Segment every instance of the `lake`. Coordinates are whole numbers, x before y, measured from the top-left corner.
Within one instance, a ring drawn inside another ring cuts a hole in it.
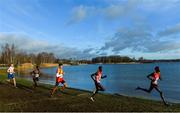
[[[146,93],[142,91],[137,91],[134,89],[138,86],[146,88],[149,88],[150,82],[147,78],[146,76],[154,71],[154,66],[159,66],[161,70],[161,73],[162,81],[159,81],[159,86],[160,88],[163,92],[166,100],[170,101],[171,102],[175,102],[180,103],[180,62],[172,62],[168,63],[159,63],[137,64],[102,64],[103,68],[103,73],[108,76],[107,78],[100,80],[102,81],[102,85],[104,86],[106,90],[104,93],[109,93],[113,94],[115,93],[128,96],[145,98],[150,99],[160,100],[160,98],[159,93],[154,90],[153,90],[151,94]],[[91,65],[87,65],[69,66],[64,66],[63,68],[65,73],[64,77],[69,87],[87,90],[92,91],[95,87],[93,82],[90,76],[92,73],[96,72],[99,65],[102,65],[100,64],[95,64]],[[42,72],[48,74],[45,76],[41,76],[40,81],[44,83],[51,84],[55,84],[55,74],[57,67],[53,67],[55,68],[47,68],[41,69]]]

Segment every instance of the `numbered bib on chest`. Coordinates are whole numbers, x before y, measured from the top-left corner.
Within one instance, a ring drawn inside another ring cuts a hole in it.
[[[35,74],[35,77],[39,77],[39,74]]]
[[[63,74],[61,74],[57,73],[56,76],[57,77],[63,78]]]

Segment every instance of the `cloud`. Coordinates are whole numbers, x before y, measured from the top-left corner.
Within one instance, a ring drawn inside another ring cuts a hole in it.
[[[70,25],[68,24],[73,24],[81,21],[86,18],[87,14],[88,9],[87,11],[88,8],[82,5],[81,5],[77,7],[75,7],[72,11],[72,16],[70,20],[67,24]]]
[[[174,40],[165,40],[167,41],[161,40],[157,34],[153,34],[153,32],[145,29],[141,29],[138,27],[133,28],[135,29],[131,28],[125,28],[120,30],[116,33],[114,35],[109,41],[107,41],[101,49],[101,50],[105,51],[110,50],[115,53],[118,53],[126,49],[132,50],[130,51],[132,52],[136,52],[149,53],[166,52],[167,52],[180,49],[180,41]]]
[[[92,6],[82,5],[74,7],[71,13],[72,13],[71,17],[67,24],[69,25],[72,24],[80,22],[84,20],[89,17],[98,16],[102,16],[109,19],[115,19],[121,16],[127,15],[136,5],[136,1],[132,0],[129,0],[127,3],[123,4],[109,4],[108,6],[104,7]]]
[[[171,27],[168,28],[160,32],[159,33],[158,35],[162,37],[165,36],[175,35],[180,34],[180,23],[176,24],[175,26]]]
[[[0,33],[0,37],[1,43],[0,41],[0,46],[4,45],[5,43],[14,44],[18,49],[19,50],[28,53],[34,53],[36,54],[40,52],[51,52],[55,54],[57,56],[61,58],[68,58],[85,59],[89,59],[95,56],[95,55],[91,53],[92,48],[83,50],[79,50],[75,48],[70,48],[72,47],[65,46],[61,44],[53,45],[55,44],[49,44],[48,42],[41,40],[32,39],[32,38],[26,35],[14,34],[4,33]]]
[[[93,48],[89,48],[82,51],[85,53],[89,53],[93,51],[95,49]]]
[[[101,56],[107,56],[107,53],[105,52],[98,54]]]
[[[164,41],[156,40],[158,41],[154,41],[146,43],[148,45],[145,46],[147,50],[146,52],[161,52],[165,53],[180,49],[180,42],[172,41]]]
[[[115,18],[119,17],[120,16],[125,14],[125,8],[120,6],[120,7],[117,5],[112,5],[108,7],[107,7],[104,12],[107,17],[112,19]]]
[[[157,12],[161,11],[165,11],[170,10],[172,9],[180,6],[180,1],[178,0],[157,0],[159,1],[155,0],[138,0],[136,1],[140,1],[139,2],[144,10],[153,11],[159,11]]]
[[[104,0],[106,1],[102,1],[103,7],[101,6],[96,5],[92,6],[84,5],[76,6],[74,9],[73,7],[72,16],[69,22],[67,23],[70,24],[80,22],[90,17],[102,16],[103,18],[110,19],[119,19],[120,17],[125,18],[123,17],[134,18],[134,16],[138,16],[142,11],[148,12],[152,12],[156,13],[168,11],[174,11],[176,7],[177,8],[180,7],[180,1],[178,0],[139,0],[129,0],[125,1],[119,0]]]
[[[130,0],[123,5],[122,1],[117,2],[119,1],[113,2],[117,4],[113,4],[110,6],[106,7],[105,14],[108,17],[110,17],[114,19],[121,17],[121,18],[128,17],[127,19],[130,19],[132,23],[129,27],[123,27],[115,33],[111,37],[108,41],[105,42],[104,46],[101,47],[100,51],[106,51],[108,54],[110,50],[113,54],[120,54],[127,53],[127,50],[131,55],[131,53],[140,52],[141,54],[156,53],[154,54],[165,53],[169,53],[172,51],[180,50],[180,41],[177,37],[178,37],[180,32],[180,24],[176,24],[175,26],[169,27],[159,32],[154,30],[156,30],[157,29],[152,29],[150,24],[148,23],[150,22],[145,13],[151,14],[153,11],[153,14],[160,14],[169,12],[173,11],[180,6],[180,2],[176,0],[173,1],[169,0],[158,0],[160,1],[151,0],[147,1],[147,0]],[[172,36],[176,37],[173,40]],[[163,38],[166,37],[166,40]]]
[[[28,1],[28,4],[27,1],[17,1],[7,0],[5,1],[0,1],[0,6],[2,7],[2,11],[3,15],[5,12],[8,16],[9,15],[17,16],[17,18],[20,14],[23,18],[27,18],[34,19],[34,17],[35,15],[37,19],[37,13],[40,14],[36,11],[39,10],[39,4],[37,0]]]
[[[180,57],[180,50],[178,50],[173,53],[178,54],[179,54]]]
[[[134,9],[135,11],[135,9],[138,4],[137,4],[138,2],[134,0],[128,0],[127,2],[123,4],[124,3],[118,4],[118,3],[117,1],[115,5],[115,3],[108,6],[102,9],[102,13],[103,11],[106,17],[111,19],[115,19],[120,17],[129,15],[129,13],[131,13]]]
[[[103,47],[100,49],[103,50],[112,49],[113,52],[120,52],[118,51],[123,50],[127,48],[130,48],[134,50],[139,50],[143,49],[141,45],[148,40],[152,36],[149,32],[140,30],[141,29],[133,29],[123,28],[125,29],[121,29],[116,33],[115,34],[112,38],[111,40],[107,41]]]

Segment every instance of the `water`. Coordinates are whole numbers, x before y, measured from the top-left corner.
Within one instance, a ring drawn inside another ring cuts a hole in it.
[[[153,72],[155,66],[160,66],[161,72],[162,81],[159,81],[159,85],[160,89],[164,92],[165,99],[172,102],[176,102],[180,103],[180,62],[176,62],[172,63],[161,63],[139,64],[103,64],[103,73],[108,76],[108,77],[102,80],[102,84],[106,89],[105,93],[110,93],[112,94],[117,93],[122,95],[126,95],[136,97],[141,97],[151,99],[160,100],[160,98],[159,93],[154,90],[153,90],[151,94],[146,93],[142,91],[137,91],[134,89],[138,86],[144,87],[145,88],[149,88],[150,82],[146,77],[149,74]],[[64,69],[63,67],[65,73],[64,77],[69,87],[81,89],[90,90],[91,91],[95,89],[94,84],[90,76],[92,73],[96,72],[99,65],[95,64],[96,65],[91,65],[69,66],[64,66]],[[46,77],[41,76],[40,80],[44,83],[55,84],[55,77],[56,67],[52,68],[47,68],[41,69],[42,72],[47,74]]]

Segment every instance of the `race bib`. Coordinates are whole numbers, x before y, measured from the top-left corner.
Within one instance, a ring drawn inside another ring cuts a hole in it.
[[[63,78],[63,74],[61,74],[57,73],[56,76],[57,77]]]
[[[35,77],[39,77],[39,74],[35,74]]]

